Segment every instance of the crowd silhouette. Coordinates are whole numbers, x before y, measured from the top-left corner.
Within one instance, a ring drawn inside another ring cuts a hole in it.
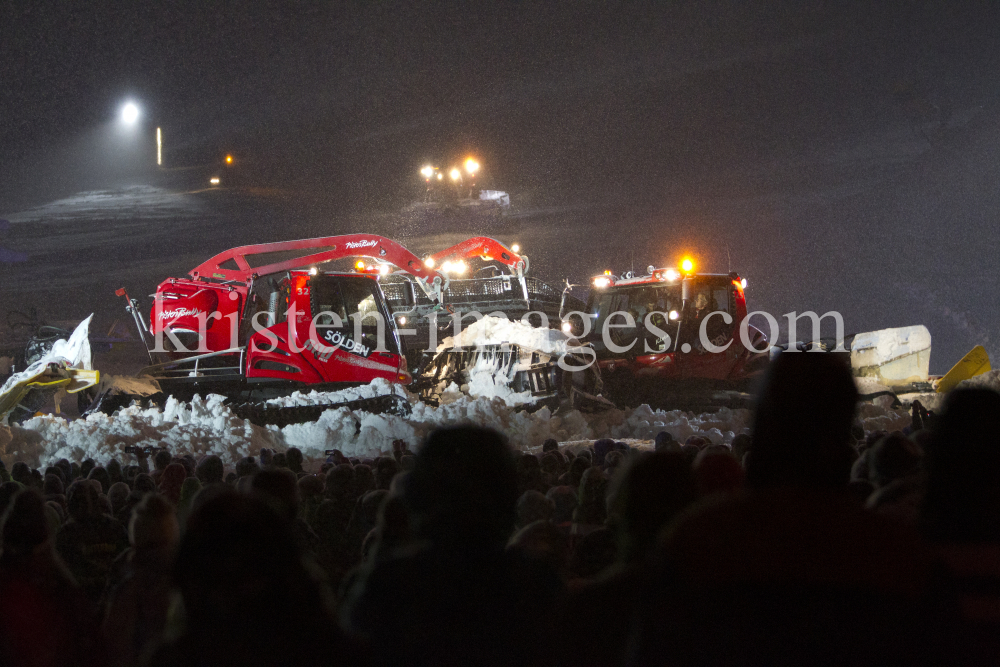
[[[904,431],[865,433],[856,420],[857,390],[841,355],[799,353],[778,356],[760,389],[750,433],[722,446],[694,436],[682,444],[663,431],[645,451],[606,438],[583,448],[547,441],[538,453],[513,452],[501,433],[471,425],[435,430],[413,454],[401,443],[379,458],[356,459],[334,452],[320,473],[304,472],[302,452],[264,450],[227,470],[219,457],[157,451],[151,460],[58,462],[42,471],[10,460],[0,470],[0,665],[25,665],[800,665],[985,664],[1000,657],[1000,394],[986,389],[955,389],[937,415],[914,405],[912,425]]]

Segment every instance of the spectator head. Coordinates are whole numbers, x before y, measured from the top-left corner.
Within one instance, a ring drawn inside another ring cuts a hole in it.
[[[159,492],[165,496],[170,502],[176,506],[179,502],[180,498],[181,487],[186,477],[186,471],[183,465],[179,463],[171,463],[163,470],[159,480]]]
[[[412,471],[415,465],[416,461],[416,457],[411,454],[407,455],[403,455],[399,461],[402,471],[406,472]]]
[[[551,451],[544,454],[540,460],[540,465],[541,469],[546,475],[555,476],[560,472],[562,459],[558,452]]]
[[[852,464],[850,479],[853,481],[858,480],[871,481],[870,459],[872,448],[868,447],[861,451],[859,455]]]
[[[617,551],[617,546],[614,534],[609,528],[601,528],[586,535],[577,543],[570,560],[569,568],[571,576],[579,578],[594,578],[616,561]]]
[[[358,464],[353,467],[353,477],[354,495],[360,497],[376,488],[375,477],[373,472],[369,466]]]
[[[266,468],[272,466],[273,462],[274,450],[269,448],[262,448],[259,453],[259,460],[261,468]]]
[[[523,527],[512,536],[507,545],[506,551],[517,553],[529,559],[547,564],[553,571],[562,574],[566,572],[569,549],[567,536],[549,521],[539,520]]]
[[[654,451],[658,453],[663,452],[663,453],[676,452],[680,452],[680,445],[668,431],[661,431],[654,437]]]
[[[149,494],[134,508],[128,527],[130,544],[137,549],[171,548],[176,544],[179,534],[179,528],[173,506],[164,498],[156,494]]]
[[[99,494],[94,485],[85,480],[77,480],[72,483],[67,492],[67,505],[70,516],[74,521],[82,522],[100,514],[103,510]]]
[[[112,506],[112,510],[115,515],[125,507],[131,491],[126,483],[122,482],[117,482],[111,486],[107,494],[108,499]]]
[[[552,438],[549,438],[544,441],[542,445],[542,452],[545,453],[558,450],[558,441]]]
[[[110,477],[105,468],[98,466],[92,469],[88,475],[88,479],[95,480],[101,485],[101,492],[106,494],[111,485]]]
[[[297,480],[297,484],[299,488],[299,494],[302,501],[321,496],[323,493],[325,482],[325,478],[315,475],[305,475]]]
[[[215,486],[204,489],[208,497],[203,503],[196,502],[177,550],[174,581],[181,594],[188,623],[202,637],[225,637],[242,645],[226,647],[229,656],[236,650],[240,656],[232,661],[240,665],[254,657],[262,664],[276,664],[278,654],[284,654],[289,665],[319,662],[317,655],[304,656],[302,647],[315,641],[316,633],[331,632],[333,626],[317,589],[307,573],[290,526],[272,508],[255,496],[234,493],[227,487]],[[268,632],[255,632],[262,618],[268,618]],[[282,637],[282,642],[275,642],[274,636]],[[332,641],[327,633],[323,641]]]
[[[869,479],[878,487],[882,487],[897,479],[912,474],[918,470],[922,456],[920,449],[911,439],[899,431],[895,431],[881,439],[868,451],[869,473]]]
[[[166,469],[172,462],[172,456],[168,450],[164,449],[160,449],[155,454],[153,460],[155,470],[162,471]]]
[[[105,468],[109,477],[110,483],[112,485],[116,483],[124,481],[124,476],[121,464],[117,459],[112,459],[106,464]]]
[[[399,464],[394,458],[388,457],[380,457],[376,465],[375,472],[375,488],[389,490],[394,476],[401,471]]]
[[[57,461],[54,465],[59,468],[63,471],[63,480],[65,486],[71,481],[72,477],[72,467],[70,463],[67,459],[63,458]]]
[[[595,466],[587,469],[582,476],[578,492],[578,506],[574,513],[574,521],[578,523],[598,525],[603,524],[606,518],[606,494],[608,486],[608,478],[600,468]]]
[[[941,414],[937,416],[932,437],[924,457],[924,467],[927,479],[925,496],[920,519],[921,528],[929,538],[937,541],[959,543],[1000,543],[1000,395],[989,388],[956,389],[948,395]]]
[[[145,473],[138,473],[133,481],[132,488],[137,495],[142,495],[156,491],[156,484],[150,475]]]
[[[345,463],[336,465],[327,472],[325,481],[324,494],[328,499],[346,499],[350,497],[353,492],[354,469],[350,464]]]
[[[792,486],[810,488],[844,488],[848,482],[854,453],[849,444],[858,393],[845,355],[840,353],[793,352],[780,354],[771,364],[757,401],[752,432],[752,445],[747,457],[747,484],[754,487],[771,487]]]
[[[613,451],[616,447],[615,442],[611,439],[605,437],[594,442],[593,448],[595,457],[593,463],[598,466],[603,466],[605,458],[608,452]]]
[[[539,491],[530,490],[523,493],[518,500],[516,509],[517,513],[516,528],[520,529],[536,521],[549,521],[555,509],[554,503]]]
[[[701,451],[694,461],[693,468],[699,495],[706,496],[715,493],[725,493],[734,492],[742,488],[745,475],[742,467],[729,448],[722,445],[712,445]]]
[[[584,456],[579,456],[571,462],[568,474],[568,483],[575,489],[579,488],[580,481],[584,473],[591,468],[591,463],[589,458]]]
[[[750,435],[742,433],[735,436],[731,444],[732,452],[737,461],[742,462],[744,456],[749,450],[751,446],[752,440]]]
[[[288,469],[286,455],[284,452],[276,452],[273,457],[273,464],[275,467]]]
[[[286,458],[286,463],[289,469],[296,473],[303,472],[302,463],[303,465],[303,455],[300,449],[293,447],[287,450],[285,454]]]
[[[96,467],[96,462],[92,458],[88,458],[82,462],[80,469],[80,476],[86,478],[88,477],[91,470]]]
[[[625,456],[622,451],[617,450],[608,453],[605,458],[605,470],[609,477],[613,475],[616,470],[625,462]]]
[[[252,491],[257,494],[266,502],[286,521],[291,522],[296,518],[300,502],[299,490],[295,474],[288,469],[276,468],[268,468],[254,475],[251,485]]]
[[[178,508],[188,510],[190,507],[194,497],[202,488],[201,481],[196,477],[190,476],[185,478],[181,486],[180,496]]]
[[[694,475],[684,456],[679,453],[652,453],[636,457],[614,478],[609,496],[609,513],[608,522],[614,531],[618,547],[618,558],[624,562],[635,562],[645,559],[655,546],[657,533],[698,497]]]
[[[248,456],[240,459],[235,466],[235,470],[237,478],[240,478],[252,475],[259,471],[260,469],[254,457]]]
[[[444,543],[459,543],[489,549],[502,549],[514,525],[517,496],[517,478],[513,457],[502,436],[493,430],[468,426],[439,429],[431,433],[417,456],[416,464],[405,485],[403,497],[418,536]]]
[[[567,486],[558,486],[550,488],[545,496],[553,502],[553,512],[550,519],[553,524],[562,524],[571,522],[573,517],[573,513],[577,506],[578,502],[576,492],[573,487]]]
[[[27,487],[32,485],[31,469],[22,460],[14,463],[10,473],[11,480]]]
[[[44,479],[43,490],[44,495],[48,496],[57,495],[62,495],[64,492],[64,486],[62,480],[56,474],[47,474]]]
[[[35,489],[25,489],[15,494],[3,515],[2,537],[3,541],[2,561],[31,554],[36,548],[51,538],[50,524],[46,516],[45,501]]]
[[[223,482],[224,472],[224,467],[220,457],[217,455],[211,454],[203,458],[196,468],[195,474],[203,486]]]

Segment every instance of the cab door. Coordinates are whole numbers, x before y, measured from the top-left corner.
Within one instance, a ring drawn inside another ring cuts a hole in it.
[[[381,291],[373,278],[359,275],[319,275],[310,278],[309,316],[296,323],[298,344],[305,348],[313,367],[319,372],[325,382],[367,383],[378,377],[398,382],[402,360],[393,321],[389,316]],[[361,322],[360,337],[354,325],[359,317]],[[315,321],[315,334],[311,337],[310,328]]]
[[[692,293],[705,290],[710,296],[710,312],[717,313],[710,316],[706,330],[708,341],[714,346],[727,348],[722,352],[711,352],[706,349],[700,339],[700,329],[689,331],[677,348],[677,362],[681,378],[692,379],[725,380],[729,377],[742,352],[742,345],[739,340],[737,326],[739,322],[735,288],[728,278],[724,280],[700,280],[693,287]],[[731,318],[731,323],[727,325],[718,311],[726,312]],[[685,343],[692,346],[688,352],[683,352]]]

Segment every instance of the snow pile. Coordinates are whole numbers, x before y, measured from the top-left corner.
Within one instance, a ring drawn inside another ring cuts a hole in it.
[[[112,417],[101,413],[70,421],[53,415],[35,417],[23,423],[22,428],[0,429],[0,455],[7,461],[23,460],[33,467],[47,465],[61,457],[77,462],[91,457],[100,463],[122,456],[125,447],[130,445],[164,447],[176,452],[189,452],[195,455],[218,454],[226,464],[232,465],[240,458],[258,452],[263,447],[282,446],[282,442],[270,430],[258,427],[233,415],[227,406],[223,405],[224,397],[211,394],[206,400],[198,396],[188,403],[169,397],[163,409],[132,406],[121,410]]]
[[[612,410],[590,415],[575,410],[554,415],[547,407],[531,412],[514,408],[499,396],[473,397],[453,386],[442,395],[439,406],[427,405],[399,386],[380,380],[367,386],[336,392],[312,392],[282,399],[293,405],[306,405],[393,393],[406,397],[413,413],[405,417],[339,408],[326,410],[316,422],[279,427],[258,427],[233,415],[218,394],[183,402],[170,398],[163,409],[132,406],[110,416],[99,414],[71,421],[50,415],[32,418],[19,427],[0,427],[0,456],[8,465],[21,460],[33,467],[43,467],[62,457],[77,461],[92,458],[101,465],[113,457],[132,461],[122,450],[129,445],[163,446],[176,453],[218,454],[228,467],[244,456],[257,455],[263,446],[280,450],[297,446],[314,468],[326,458],[325,450],[338,449],[348,456],[366,457],[391,452],[393,440],[403,440],[415,451],[434,428],[472,423],[502,431],[516,449],[532,450],[551,437],[562,443],[588,441],[606,437],[628,441],[648,441],[664,430],[681,442],[696,434],[718,444],[730,444],[736,435],[747,432],[752,420],[750,410],[724,408],[712,413],[654,410],[644,405],[628,411]],[[859,416],[866,431],[902,429],[910,423],[906,409],[894,410],[884,405],[861,404]]]
[[[566,353],[568,337],[560,330],[533,327],[521,321],[491,316],[486,316],[459,332],[457,336],[447,338],[437,347],[438,352],[455,347],[474,347],[507,343],[557,356]]]
[[[509,344],[519,346],[522,356],[516,368],[526,368],[530,361],[530,354],[535,351],[558,358],[568,351],[568,337],[559,330],[533,327],[521,321],[491,316],[486,316],[460,331],[457,336],[446,338],[437,348],[438,353],[457,347],[479,347]],[[475,398],[501,399],[508,408],[532,403],[536,400],[529,391],[516,392],[510,386],[510,377],[506,368],[502,368],[502,358],[481,355],[474,366],[465,370],[469,381],[460,387],[439,387],[447,393],[459,391]]]
[[[991,389],[995,391],[1000,391],[1000,370],[991,370],[968,379],[964,380],[957,385],[955,389],[980,388]]]
[[[322,392],[314,390],[304,393],[297,390],[288,396],[267,400],[268,405],[284,407],[307,406],[346,402],[361,399],[394,394],[404,397],[412,402],[416,402],[416,397],[408,392],[402,385],[392,383],[382,378],[377,378],[368,385],[363,385],[336,391],[328,391]]]

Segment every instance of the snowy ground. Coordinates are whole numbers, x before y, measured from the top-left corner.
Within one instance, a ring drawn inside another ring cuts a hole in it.
[[[127,407],[112,416],[97,414],[75,420],[49,414],[30,419],[21,426],[0,427],[0,456],[8,466],[20,460],[34,467],[45,466],[60,458],[79,461],[90,457],[102,464],[113,458],[128,460],[123,448],[133,445],[166,447],[174,453],[217,454],[230,466],[244,456],[255,455],[264,447],[280,450],[298,446],[313,467],[326,458],[325,450],[337,449],[349,456],[367,457],[391,452],[393,440],[403,440],[415,451],[431,429],[444,426],[472,423],[493,428],[505,434],[516,449],[533,450],[550,437],[570,447],[604,437],[642,444],[664,430],[681,442],[693,435],[705,436],[715,444],[730,443],[737,434],[747,432],[751,418],[749,410],[724,408],[714,413],[651,410],[650,406],[588,414],[574,410],[554,413],[547,407],[532,411],[523,409],[531,402],[530,394],[515,394],[485,365],[461,388],[453,384],[444,391],[437,407],[423,403],[404,387],[378,379],[368,385],[335,392],[298,392],[269,402],[286,407],[335,403],[388,394],[403,396],[411,406],[411,415],[404,417],[338,408],[326,410],[316,422],[279,427],[259,427],[234,415],[219,394],[184,402],[169,398],[164,408]],[[486,317],[440,345],[441,350],[454,345],[475,346],[509,342],[557,355],[566,349],[566,337],[560,331],[536,329],[522,323]],[[862,404],[859,415],[867,431],[901,429],[910,422],[907,409],[891,410],[889,397],[881,397],[873,404]],[[116,383],[135,393],[145,393],[135,379],[123,378]],[[105,376],[102,387],[114,382]]]
[[[750,411],[723,409],[713,413],[696,414],[679,411],[655,411],[644,405],[629,411],[614,410],[594,415],[574,411],[555,415],[546,408],[530,413],[507,405],[501,398],[473,397],[458,393],[447,395],[438,408],[426,405],[397,385],[377,381],[366,387],[327,394],[308,393],[284,399],[287,405],[335,401],[394,392],[406,396],[413,410],[409,417],[352,412],[344,408],[327,411],[314,423],[262,428],[234,416],[217,395],[187,403],[170,399],[163,409],[128,407],[111,416],[99,414],[75,420],[49,415],[32,418],[20,427],[0,427],[0,455],[8,466],[19,459],[33,466],[44,466],[62,457],[78,461],[91,457],[101,464],[112,458],[131,460],[122,450],[129,445],[163,446],[176,453],[217,454],[230,466],[243,456],[257,455],[262,447],[281,449],[299,447],[314,466],[324,459],[326,449],[338,449],[348,456],[372,456],[392,451],[392,440],[403,439],[416,451],[425,436],[435,427],[471,423],[495,428],[507,435],[514,447],[527,450],[538,446],[549,437],[568,444],[603,437],[647,441],[664,429],[681,442],[692,435],[705,435],[715,443],[730,443],[735,435],[747,431],[751,418]],[[907,411],[868,404],[862,406],[860,416],[867,431],[902,428],[910,422]]]

